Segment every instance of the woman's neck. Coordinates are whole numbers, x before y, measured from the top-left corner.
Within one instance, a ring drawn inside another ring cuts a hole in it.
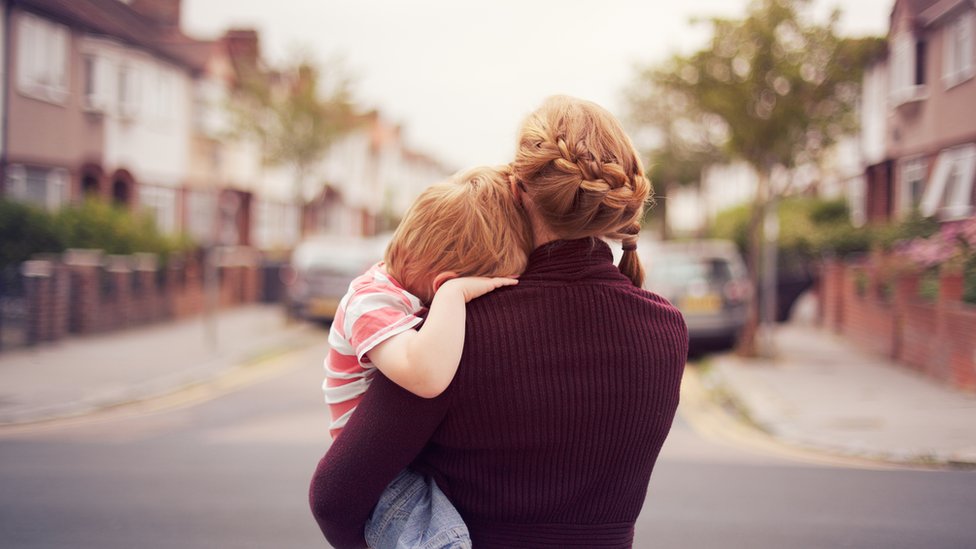
[[[532,231],[534,249],[556,240],[561,238],[553,232],[535,210],[535,206],[526,194],[524,202],[527,215]]]

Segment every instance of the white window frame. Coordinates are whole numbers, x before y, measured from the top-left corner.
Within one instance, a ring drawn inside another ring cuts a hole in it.
[[[169,187],[144,185],[139,187],[139,200],[140,208],[153,216],[157,227],[161,233],[169,235],[176,233],[177,198],[175,189]]]
[[[900,216],[906,216],[919,207],[926,185],[926,179],[928,164],[924,157],[915,157],[904,160],[899,163],[899,176],[897,204],[897,210]],[[920,187],[922,191],[917,202],[915,199],[913,190]]]
[[[973,213],[972,193],[976,171],[976,142],[966,145],[943,150],[939,154],[932,178],[927,187],[920,208],[923,215],[929,216],[938,215],[940,219],[946,221],[968,217]]]
[[[17,33],[18,62],[17,71],[17,87],[19,92],[29,97],[64,106],[69,96],[69,83],[70,30],[65,26],[28,13],[21,13],[18,18]]]
[[[142,79],[143,71],[136,63],[128,62],[124,62],[119,65],[118,78],[118,113],[121,118],[126,119],[133,119],[139,115],[142,104]]]
[[[186,232],[199,242],[203,244],[211,244],[214,238],[214,231],[216,226],[217,208],[217,192],[210,190],[200,190],[196,189],[188,192],[186,205],[187,209],[186,224],[187,222]]]
[[[947,89],[951,88],[972,78],[976,73],[976,35],[976,10],[970,9],[957,16],[945,26],[943,50],[943,81]]]
[[[113,91],[114,86],[113,63],[105,56],[94,53],[84,53],[83,58],[84,81],[83,88],[83,105],[86,110],[94,112],[106,113],[110,111],[114,102]]]
[[[6,193],[16,201],[44,208],[49,211],[56,211],[64,205],[67,199],[69,172],[63,168],[36,168],[16,164],[8,166],[6,178]],[[41,202],[32,197],[28,187],[29,181],[28,170],[43,173],[43,197]]]

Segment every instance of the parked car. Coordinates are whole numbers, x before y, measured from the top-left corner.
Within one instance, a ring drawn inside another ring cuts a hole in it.
[[[369,238],[353,237],[317,236],[306,239],[294,248],[288,267],[281,272],[286,288],[286,306],[290,316],[312,321],[328,322],[332,320],[341,299],[348,289],[350,282],[377,261],[382,260],[389,234]]]
[[[733,346],[746,321],[748,303],[753,291],[743,259],[732,241],[718,240],[699,240],[686,242],[672,241],[654,243],[649,246],[643,245],[639,248],[646,271],[645,287],[667,298],[681,311],[686,321],[692,346],[700,344],[719,344],[725,347]]]

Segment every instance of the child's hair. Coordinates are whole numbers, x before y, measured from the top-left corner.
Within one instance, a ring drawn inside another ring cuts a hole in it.
[[[527,220],[511,191],[509,166],[499,167],[477,167],[456,173],[446,181],[427,188],[414,202],[397,228],[386,251],[385,258],[387,270],[404,288],[418,296],[430,295],[433,278],[443,271],[454,271],[460,276],[508,276],[520,274],[525,267],[532,245],[532,236]]]
[[[622,242],[624,251],[619,268],[638,287],[642,285],[644,274],[636,253],[636,243],[645,204],[651,197],[651,188],[635,149],[619,123],[609,112],[594,103],[565,96],[552,96],[527,118],[520,129],[516,158],[512,165],[514,180],[529,197],[542,221],[558,238],[608,237]]]

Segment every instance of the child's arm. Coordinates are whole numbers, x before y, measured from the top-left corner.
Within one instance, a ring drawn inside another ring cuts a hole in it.
[[[425,398],[433,398],[442,393],[450,383],[457,369],[462,352],[465,332],[465,317],[466,303],[499,287],[516,284],[518,280],[511,278],[464,277],[447,280],[437,290],[431,303],[426,320],[419,330],[407,330],[382,342],[366,353],[373,365],[392,381],[410,392]]]

